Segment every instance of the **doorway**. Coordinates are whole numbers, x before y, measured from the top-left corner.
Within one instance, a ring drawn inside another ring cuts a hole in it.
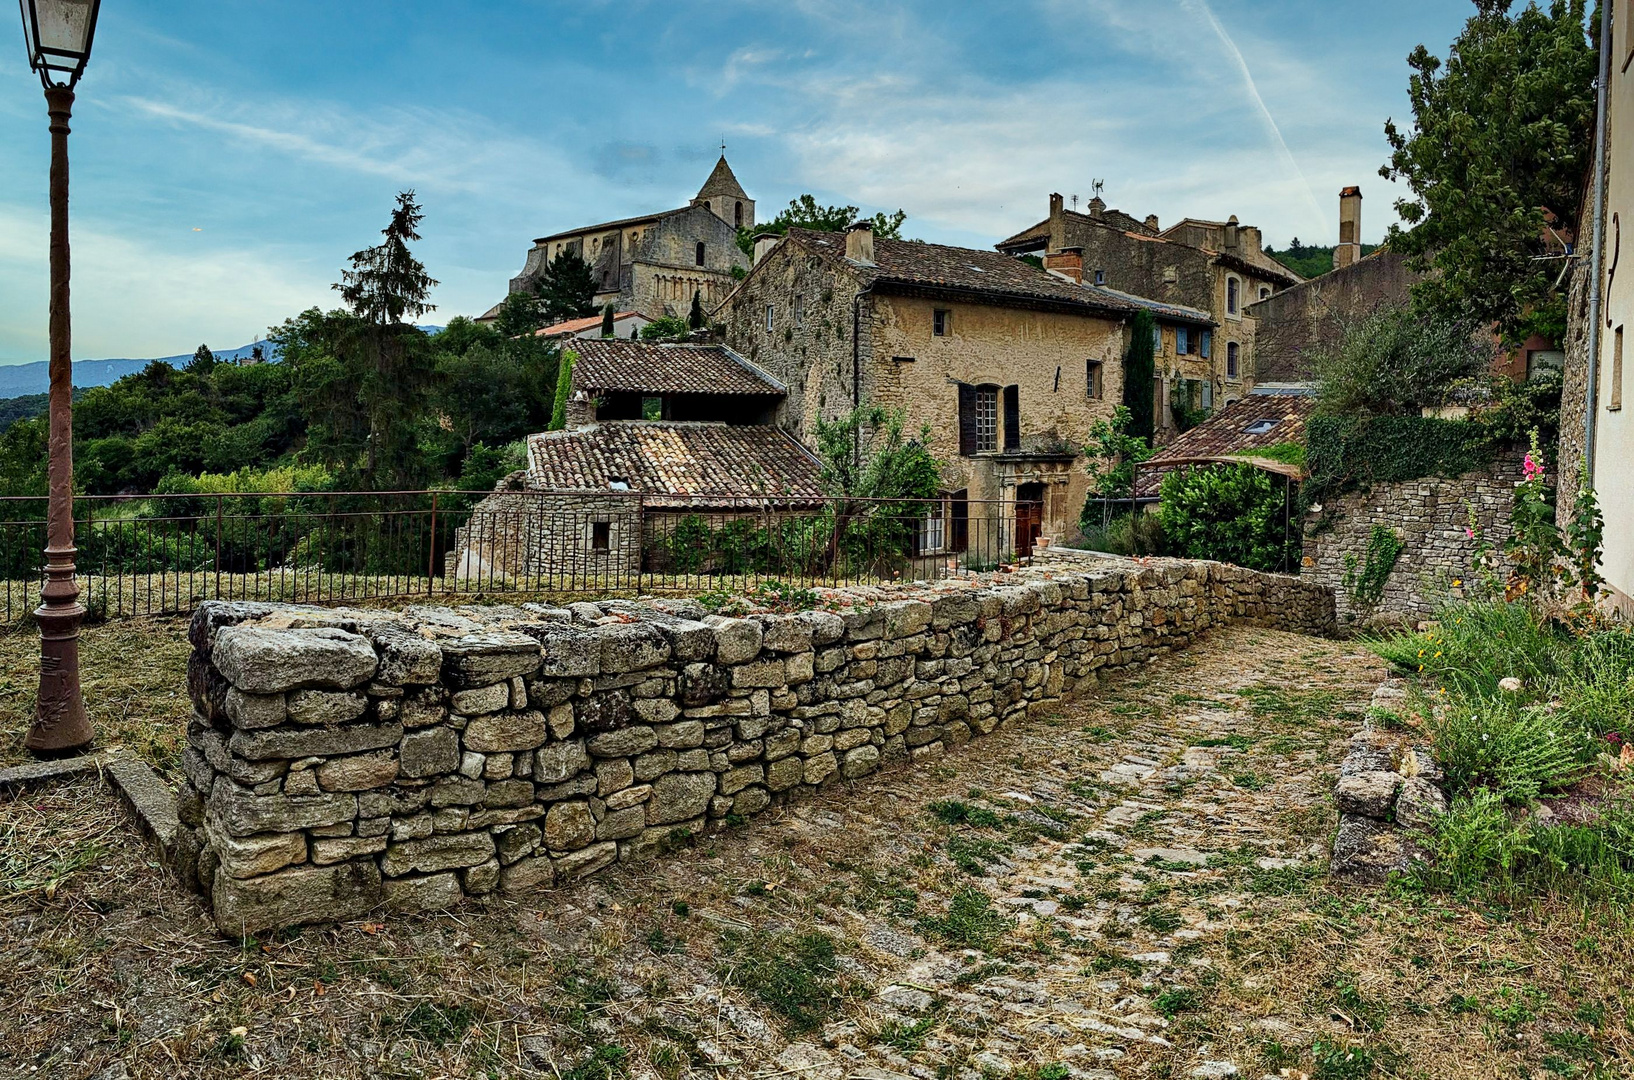
[[[1026,557],[1031,555],[1042,530],[1044,487],[1042,483],[1019,484],[1016,491],[1015,525],[1016,553],[1018,557]]]

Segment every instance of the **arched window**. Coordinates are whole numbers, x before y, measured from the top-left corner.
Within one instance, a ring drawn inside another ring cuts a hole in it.
[[[741,201],[735,202],[734,221],[735,225],[738,229],[743,227],[743,205]]]
[[[1233,380],[1239,378],[1239,344],[1235,342],[1229,342],[1227,347],[1226,370],[1226,377]]]
[[[698,242],[696,246],[695,261],[696,265],[701,267],[705,265],[706,246],[704,242]]]
[[[1227,294],[1226,303],[1227,313],[1231,315],[1239,314],[1239,279],[1230,276],[1227,280]]]

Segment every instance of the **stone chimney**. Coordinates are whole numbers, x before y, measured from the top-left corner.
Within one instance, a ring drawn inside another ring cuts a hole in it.
[[[1333,268],[1337,270],[1354,264],[1361,259],[1360,228],[1360,214],[1362,195],[1359,186],[1349,186],[1340,191],[1340,218],[1339,243],[1335,246],[1333,256]]]
[[[783,237],[775,233],[760,233],[753,238],[752,257],[752,265],[757,265]]]
[[[864,265],[874,265],[874,237],[871,223],[867,221],[858,221],[850,226],[846,233],[846,246],[845,251],[847,259]]]
[[[1064,275],[1076,283],[1082,283],[1083,275],[1083,247],[1073,246],[1063,248],[1058,252],[1047,253],[1044,257],[1044,269]]]
[[[1049,197],[1049,230],[1047,251],[1056,251],[1061,249],[1065,244],[1064,198],[1060,193],[1052,193]]]
[[[1091,217],[1098,220],[1103,217],[1106,206],[1105,202],[1097,195],[1092,198],[1087,205]]]
[[[1145,217],[1144,225],[1154,233],[1160,232],[1159,219],[1157,215],[1150,214]]]
[[[1239,247],[1240,241],[1239,233],[1240,229],[1239,221],[1236,215],[1231,215],[1224,227],[1223,234],[1223,250],[1235,254]]]

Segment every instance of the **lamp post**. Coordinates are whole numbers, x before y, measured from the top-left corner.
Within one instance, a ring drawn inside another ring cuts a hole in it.
[[[80,688],[77,640],[84,610],[79,604],[74,561],[70,283],[67,140],[75,87],[89,58],[100,0],[20,0],[30,64],[40,75],[45,90],[52,142],[50,173],[51,238],[50,253],[49,435],[46,582],[36,614],[42,633],[40,682],[35,715],[25,746],[37,756],[57,756],[89,746],[93,737]]]

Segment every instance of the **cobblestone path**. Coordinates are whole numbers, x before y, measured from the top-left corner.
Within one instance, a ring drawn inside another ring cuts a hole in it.
[[[711,837],[676,837],[677,851],[657,861],[516,904],[278,935],[240,947],[219,940],[201,912],[131,846],[106,846],[59,890],[0,897],[0,924],[14,977],[0,986],[0,1025],[12,1027],[8,1067],[41,1076],[241,1075],[262,1068],[281,1076],[558,1076],[566,1080],[716,1076],[949,1080],[1265,1075],[1256,1047],[1282,1033],[1293,1043],[1309,1025],[1269,982],[1229,971],[1245,919],[1323,888],[1333,773],[1383,668],[1349,644],[1237,628],[1118,677],[1052,716],[1009,727],[911,771],[887,772],[858,783],[843,799],[816,798]],[[0,830],[37,846],[60,842],[68,859],[76,835],[35,834],[25,806],[0,804]],[[1223,984],[1232,983],[1231,1010],[1215,1007]]]

